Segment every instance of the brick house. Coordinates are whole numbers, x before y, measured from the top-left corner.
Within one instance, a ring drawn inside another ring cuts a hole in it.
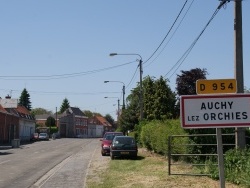
[[[79,108],[75,107],[70,107],[65,111],[59,119],[59,129],[60,137],[69,137],[73,138],[74,137],[83,138],[87,138],[88,136],[88,118]]]
[[[99,115],[95,115],[94,117],[89,119],[88,132],[88,137],[102,137],[104,133],[108,131],[112,131],[112,125],[103,117]]]
[[[29,141],[32,135],[35,131],[35,121],[34,117],[30,114],[29,110],[24,107],[25,106],[20,106],[18,105],[18,101],[17,99],[13,99],[12,100],[10,96],[8,96],[4,99],[0,99],[0,104],[2,107],[2,109],[6,116],[6,119],[10,114],[10,118],[16,123],[9,122],[5,122],[5,120],[1,119],[0,121],[5,125],[7,124],[5,123],[9,123],[10,127],[8,129],[10,136],[9,135],[9,140],[14,139],[18,139],[21,141]],[[14,121],[14,117],[18,119],[18,122]]]
[[[30,113],[28,109],[23,106],[19,106],[19,105],[15,108],[6,108],[6,112],[7,111],[12,114],[18,117],[19,119],[19,137],[20,141],[30,141],[32,135],[35,131],[35,119]]]
[[[19,117],[8,112],[3,108],[1,104],[0,105],[0,145],[10,144],[12,139],[19,139]]]

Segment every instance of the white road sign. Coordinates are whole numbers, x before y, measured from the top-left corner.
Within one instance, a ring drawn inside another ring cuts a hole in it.
[[[183,128],[206,128],[239,127],[246,127],[250,126],[250,94],[231,94],[223,95],[193,95],[181,96],[181,123]]]

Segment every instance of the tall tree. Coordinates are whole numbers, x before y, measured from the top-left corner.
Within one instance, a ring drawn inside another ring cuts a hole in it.
[[[67,98],[64,98],[64,99],[60,108],[60,109],[59,113],[63,113],[64,111],[70,107],[70,104]]]
[[[192,95],[196,94],[196,81],[199,79],[206,79],[207,72],[206,69],[194,68],[196,69],[192,69],[189,71],[181,71],[182,74],[181,75],[177,75],[176,84],[177,88],[176,86],[177,93],[179,96],[184,95]]]
[[[153,97],[154,99],[153,109],[154,119],[161,120],[168,118],[173,118],[174,114],[174,111],[176,100],[175,94],[171,91],[171,89],[167,83],[167,79],[166,81],[162,76],[157,80],[155,81],[154,86],[155,93]]]
[[[154,104],[154,97],[155,93],[154,84],[154,79],[151,77],[147,76],[147,78],[146,76],[143,82],[144,94],[144,119],[145,117],[149,120],[150,120],[154,119],[154,115],[152,111],[152,107]]]
[[[115,122],[113,118],[110,114],[107,114],[103,117],[112,125],[113,129],[115,126]]]
[[[175,95],[171,90],[165,79],[161,76],[158,80],[154,80],[154,78],[148,76],[143,79],[143,91],[144,95],[143,99],[144,107],[144,119],[147,120],[159,119],[160,120],[168,118],[174,118],[176,100]],[[118,126],[122,131],[133,130],[135,125],[139,124],[140,115],[140,111],[139,100],[140,88],[138,84],[137,87],[133,89],[130,95],[126,98],[127,103],[127,107],[122,113],[118,121]]]
[[[30,95],[26,89],[27,88],[24,88],[19,99],[19,103],[18,104],[25,107],[30,111],[31,109]]]

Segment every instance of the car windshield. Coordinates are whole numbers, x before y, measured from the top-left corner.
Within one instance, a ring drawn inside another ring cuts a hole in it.
[[[40,133],[41,136],[46,136],[46,133]]]
[[[105,138],[105,140],[113,140],[114,136],[112,135],[107,135]]]
[[[135,142],[135,140],[133,138],[129,137],[116,137],[115,142],[115,143],[120,144],[127,144],[125,145],[130,144],[134,144]]]
[[[115,136],[123,136],[123,134],[121,133],[108,133],[106,134],[104,139],[107,140],[111,140],[112,141]]]

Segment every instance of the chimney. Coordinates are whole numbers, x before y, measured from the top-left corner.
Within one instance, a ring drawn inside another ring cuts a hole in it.
[[[11,96],[9,94],[4,98],[7,99],[11,99]]]

